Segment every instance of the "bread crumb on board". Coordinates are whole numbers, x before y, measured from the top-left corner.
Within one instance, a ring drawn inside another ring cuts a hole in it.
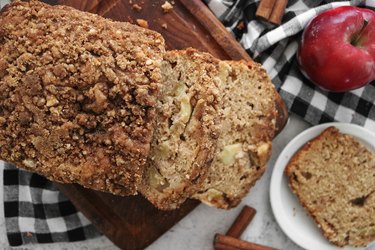
[[[164,13],[168,13],[169,12],[173,9],[173,5],[169,2],[167,1],[166,0],[162,6],[161,6],[164,12]]]
[[[139,12],[143,9],[142,8],[141,6],[137,4],[133,4],[132,7],[132,9],[138,12]]]
[[[149,28],[148,22],[146,20],[142,19],[136,19],[137,24],[142,27],[145,28]]]
[[[161,28],[167,29],[168,28],[167,23],[163,23],[161,26],[163,27]]]

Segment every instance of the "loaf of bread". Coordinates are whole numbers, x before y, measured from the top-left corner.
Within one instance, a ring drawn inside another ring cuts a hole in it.
[[[49,6],[38,1],[22,2],[16,1],[1,11],[0,20],[0,158],[20,167],[43,175],[54,181],[70,183],[78,183],[86,187],[121,195],[135,194],[142,177],[149,151],[156,118],[156,103],[159,92],[161,76],[160,67],[164,52],[164,41],[160,34],[126,23],[114,22],[96,15],[82,12],[66,6]]]
[[[256,63],[221,61],[208,54],[192,49],[165,52],[164,41],[160,34],[128,23],[114,22],[96,15],[82,12],[66,6],[50,6],[34,0],[27,2],[16,1],[2,10],[0,16],[0,158],[22,168],[41,174],[54,181],[80,184],[86,187],[119,195],[133,195],[139,192],[158,208],[168,210],[177,208],[188,198],[198,199],[210,205],[226,209],[236,206],[263,172],[271,151],[271,141],[275,133],[276,93],[264,70]]]
[[[149,159],[140,191],[144,196],[158,208],[166,210],[176,208],[199,189],[206,175],[214,154],[218,136],[218,119],[217,114],[219,102],[219,61],[206,53],[199,52],[193,49],[166,52],[162,66],[162,79],[163,87],[158,104],[157,126],[153,138]]]
[[[266,73],[259,64],[252,62],[243,62],[224,61],[220,63],[221,75],[223,79],[221,89],[221,101],[218,113],[220,120],[218,145],[213,162],[203,186],[193,197],[209,205],[226,209],[236,206],[247,193],[252,185],[261,177],[265,170],[265,165],[270,156],[275,129],[276,110],[275,103],[276,91]]]
[[[335,245],[342,247],[346,245],[355,246],[365,246],[375,239],[375,153],[351,136],[341,133],[334,127],[329,127],[317,137],[302,147],[293,157],[287,166],[285,172],[289,179],[290,187],[304,207],[318,225],[326,238]]]

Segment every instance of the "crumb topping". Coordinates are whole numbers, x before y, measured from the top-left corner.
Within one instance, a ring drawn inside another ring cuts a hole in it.
[[[41,173],[54,180],[64,182],[77,182],[85,186],[120,194],[135,193],[135,185],[140,179],[148,152],[154,124],[156,99],[159,91],[160,76],[160,65],[164,49],[164,40],[158,33],[140,28],[127,23],[113,22],[93,14],[84,13],[65,6],[54,7],[35,1],[25,3],[17,1],[4,10],[0,18],[0,157],[21,167]],[[128,182],[128,189],[119,187]]]

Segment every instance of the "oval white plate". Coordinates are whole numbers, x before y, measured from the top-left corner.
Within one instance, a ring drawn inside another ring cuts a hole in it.
[[[375,134],[357,125],[342,123],[325,123],[308,129],[302,132],[291,141],[288,144],[280,154],[275,164],[271,178],[270,193],[271,206],[276,220],[286,235],[297,244],[302,247],[309,250],[362,250],[366,249],[370,250],[375,249],[375,242],[371,243],[367,248],[356,248],[348,247],[340,248],[331,244],[325,239],[320,230],[312,219],[307,214],[295,196],[289,188],[287,178],[284,174],[284,169],[291,158],[297,151],[303,145],[320,134],[324,129],[330,126],[334,126],[344,133],[352,135],[371,148],[375,151]]]

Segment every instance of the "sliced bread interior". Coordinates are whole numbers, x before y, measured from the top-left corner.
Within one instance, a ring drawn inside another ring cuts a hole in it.
[[[217,116],[219,100],[219,77],[218,79],[219,65],[218,60],[206,53],[199,52],[193,49],[178,51],[170,51],[166,53],[162,67],[162,82],[164,86],[158,102],[157,126],[154,134],[150,153],[142,184],[139,190],[150,202],[160,209],[168,210],[176,208],[200,188],[209,166],[212,161],[218,136],[217,131]]]
[[[218,114],[220,117],[220,126],[218,144],[214,159],[208,174],[203,186],[193,197],[209,205],[226,209],[236,206],[248,192],[250,188],[261,176],[265,170],[265,165],[270,155],[272,146],[271,141],[274,136],[276,111],[275,102],[276,92],[271,82],[266,73],[257,63],[240,61],[241,62],[225,61],[220,63],[221,76],[225,79],[221,88],[222,100]]]
[[[329,127],[318,136],[300,149],[293,157],[287,166],[285,172],[289,179],[289,185],[301,203],[318,225],[327,239],[334,244],[341,247],[346,245],[357,246],[365,246],[375,239],[375,153],[351,136],[340,133],[336,127]]]

